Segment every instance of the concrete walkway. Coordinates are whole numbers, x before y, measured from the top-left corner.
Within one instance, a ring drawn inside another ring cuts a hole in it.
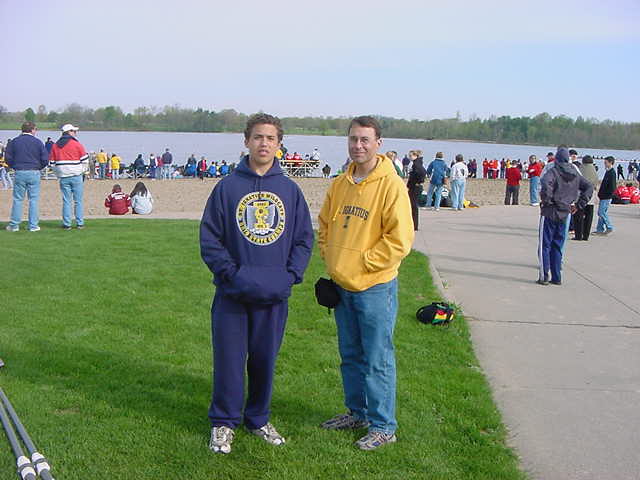
[[[556,480],[581,479],[640,480],[640,208],[636,206],[612,206],[610,212],[616,231],[609,237],[591,237],[588,242],[567,241],[562,286],[541,286],[534,283],[537,278],[538,209],[530,206],[490,206],[458,212],[443,209],[438,212],[421,210],[420,227],[414,247],[427,254],[442,279],[447,294],[461,305],[470,323],[474,346],[510,433],[510,442],[521,456],[523,468],[535,479]]]

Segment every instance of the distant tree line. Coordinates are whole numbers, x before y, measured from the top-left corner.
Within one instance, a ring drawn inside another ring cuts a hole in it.
[[[640,123],[628,123],[579,117],[573,119],[564,115],[552,116],[547,113],[541,113],[533,117],[493,116],[487,119],[473,117],[468,120],[462,120],[459,115],[454,118],[426,120],[409,120],[378,116],[386,138],[444,139],[451,139],[498,143],[552,145],[565,144],[578,147],[632,149],[640,149]],[[109,106],[93,109],[75,103],[67,106],[61,111],[48,111],[44,105],[39,105],[35,111],[31,107],[23,112],[9,112],[0,104],[0,126],[17,125],[25,120],[35,121],[54,128],[65,123],[74,123],[86,130],[126,130],[192,132],[242,132],[248,115],[228,108],[217,112],[199,108],[195,110],[178,106],[152,107],[138,107],[131,113],[126,113],[118,106]],[[345,117],[283,117],[282,121],[287,134],[344,135],[350,119]]]

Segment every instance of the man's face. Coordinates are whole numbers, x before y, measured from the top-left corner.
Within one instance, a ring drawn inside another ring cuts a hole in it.
[[[280,142],[278,138],[278,131],[275,125],[268,124],[258,124],[253,127],[249,138],[245,140],[245,145],[249,152],[250,160],[259,166],[267,165],[274,160],[275,153],[280,146]]]
[[[604,162],[605,168],[608,169],[612,168],[614,164],[609,161],[605,159]]]
[[[375,157],[382,143],[382,139],[376,138],[375,129],[371,127],[363,127],[357,124],[352,126],[349,131],[348,142],[349,155],[353,162],[360,165],[366,164],[369,162],[375,162]]]

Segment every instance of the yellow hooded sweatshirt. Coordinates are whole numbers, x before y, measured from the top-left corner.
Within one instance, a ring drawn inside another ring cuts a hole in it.
[[[356,292],[363,291],[375,285],[392,281],[397,275],[401,260],[409,253],[413,243],[414,231],[407,188],[396,172],[391,161],[383,155],[377,155],[377,165],[364,180],[356,185],[352,176],[356,165],[352,162],[346,173],[336,178],[329,188],[319,216],[318,244],[329,274],[334,281],[344,289]]]

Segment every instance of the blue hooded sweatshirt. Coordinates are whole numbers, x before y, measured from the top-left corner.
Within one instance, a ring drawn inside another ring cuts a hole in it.
[[[263,177],[249,169],[248,157],[245,157],[234,171],[217,183],[208,200],[200,225],[200,238],[201,256],[213,274],[218,291],[240,302],[266,304],[273,304],[287,299],[291,294],[292,285],[302,282],[304,272],[309,262],[313,245],[313,231],[308,206],[298,185],[285,176],[277,160]]]
[[[435,158],[429,165],[427,169],[426,173],[430,178],[430,183],[434,185],[441,185],[444,183],[444,179],[449,176],[449,170],[442,158]]]

